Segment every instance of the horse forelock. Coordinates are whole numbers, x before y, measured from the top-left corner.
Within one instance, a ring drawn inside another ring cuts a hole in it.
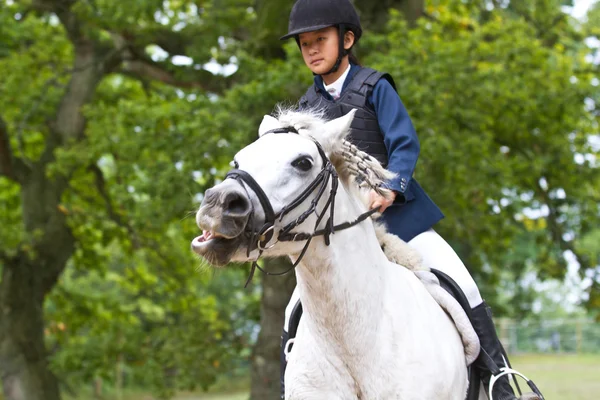
[[[276,113],[275,118],[280,122],[281,127],[292,126],[297,130],[299,135],[311,138],[320,142],[321,143],[322,138],[316,133],[323,131],[325,125],[328,121],[326,118],[324,110],[318,109],[314,109],[299,110],[279,105],[276,109]]]

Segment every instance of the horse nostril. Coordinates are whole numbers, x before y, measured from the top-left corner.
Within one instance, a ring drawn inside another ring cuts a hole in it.
[[[247,214],[250,210],[249,203],[245,197],[241,193],[233,192],[229,192],[226,196],[223,202],[223,209],[226,213],[230,214],[239,215],[243,215]]]

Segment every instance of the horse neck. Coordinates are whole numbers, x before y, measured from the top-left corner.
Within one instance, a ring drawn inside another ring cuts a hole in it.
[[[327,345],[342,351],[354,351],[361,347],[369,346],[369,336],[376,340],[378,326],[382,320],[386,275],[388,261],[381,250],[371,221],[367,220],[355,226],[331,235],[331,244],[327,247],[321,237],[316,237],[296,271],[299,292],[307,322],[320,339],[327,341]],[[342,191],[336,199],[336,223],[354,220],[363,210]]]

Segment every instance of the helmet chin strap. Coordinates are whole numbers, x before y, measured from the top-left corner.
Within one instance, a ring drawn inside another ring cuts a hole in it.
[[[338,30],[339,43],[338,56],[336,62],[332,68],[327,72],[321,75],[328,75],[337,72],[341,63],[343,57],[347,55],[348,54],[345,48],[344,47],[344,25],[339,23]]]

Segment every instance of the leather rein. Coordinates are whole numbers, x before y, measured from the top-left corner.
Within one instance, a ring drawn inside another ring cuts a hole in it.
[[[355,220],[333,225],[334,218],[335,198],[339,182],[338,174],[319,143],[313,139],[323,162],[321,170],[315,179],[291,202],[276,213],[264,191],[249,173],[236,167],[226,174],[225,179],[230,178],[240,181],[247,193],[246,185],[257,195],[265,216],[265,221],[261,226],[254,223],[254,207],[252,210],[244,233],[249,239],[247,251],[247,257],[252,250],[258,249],[258,256],[253,260],[251,270],[245,285],[245,288],[253,278],[256,268],[267,275],[278,276],[286,274],[297,267],[304,256],[313,238],[317,236],[323,236],[326,245],[330,246],[330,235],[336,232],[357,225],[378,211],[377,207],[359,215]],[[265,250],[273,247],[276,243],[287,241],[307,241],[294,265],[284,271],[276,273],[267,271],[260,267],[257,262]],[[277,221],[281,222],[284,216],[304,202],[316,189],[317,196],[312,200],[308,209],[302,213],[293,221],[284,226],[279,232],[275,242],[267,247],[268,243],[274,236],[274,228]],[[301,224],[313,213],[318,216],[312,233],[296,232],[291,231]],[[325,205],[320,213],[317,210],[317,205],[324,194],[330,179],[331,181],[331,188]],[[297,130],[292,126],[270,130],[266,132],[275,134],[290,133],[298,134]],[[329,215],[324,228],[317,229],[328,211]]]

